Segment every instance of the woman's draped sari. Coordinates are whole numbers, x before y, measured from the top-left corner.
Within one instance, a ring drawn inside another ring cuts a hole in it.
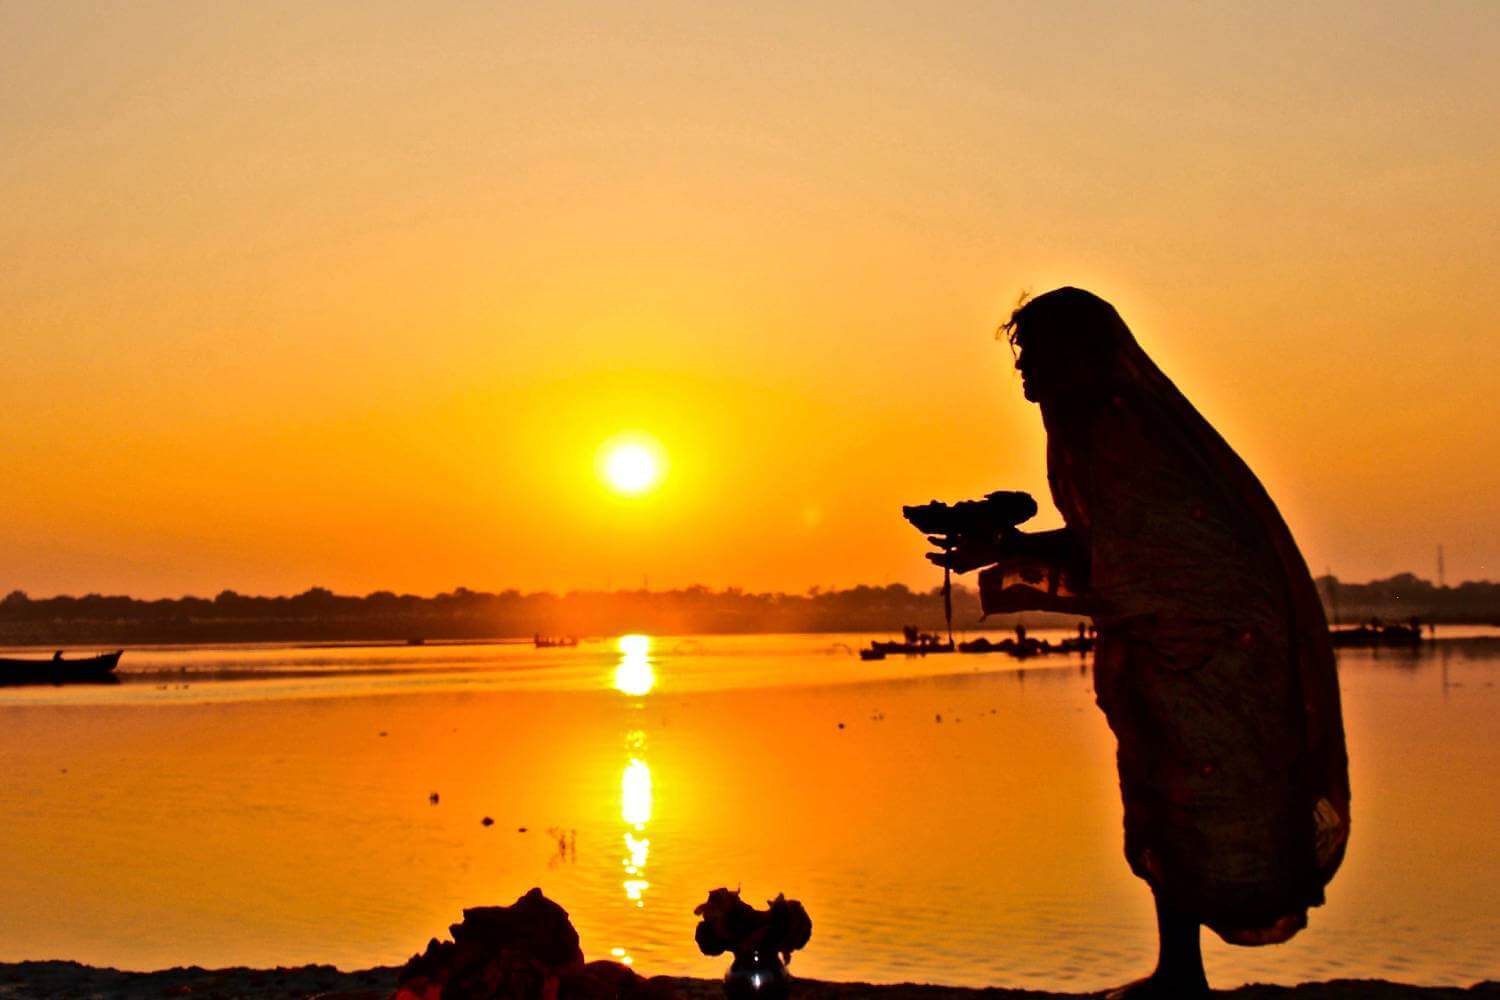
[[[1140,348],[1112,306],[1084,291],[1061,288],[1029,302],[1015,317],[1028,337],[1047,337],[1079,371],[1078,391],[1042,396],[1051,491],[1087,568],[1061,573],[1062,593],[1071,585],[1099,626],[1094,675],[1097,699],[1117,737],[1127,860],[1167,904],[1198,919],[1235,944],[1282,942],[1300,930],[1342,859],[1349,828],[1349,787],[1337,676],[1321,601],[1288,527],[1254,474]],[[980,576],[985,612],[1015,610],[1020,604],[1004,563]]]

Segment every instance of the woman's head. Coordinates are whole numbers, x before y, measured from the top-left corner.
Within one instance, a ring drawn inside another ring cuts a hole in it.
[[[1135,342],[1116,310],[1101,298],[1081,289],[1065,286],[1024,302],[1016,309],[1002,329],[1014,350],[1016,369],[1021,373],[1025,398],[1042,404],[1065,394],[1085,393],[1103,383],[1119,359],[1121,350]]]

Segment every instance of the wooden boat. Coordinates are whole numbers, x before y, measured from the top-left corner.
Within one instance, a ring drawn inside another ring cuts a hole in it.
[[[861,658],[867,660],[878,660],[890,655],[922,656],[932,654],[953,653],[957,651],[954,643],[951,638],[945,642],[936,634],[924,633],[915,626],[908,625],[902,627],[903,641],[872,641],[868,649],[860,651]]]
[[[966,654],[1002,653],[1013,653],[1017,647],[1014,639],[1007,638],[997,642],[983,636],[958,644],[958,652]]]
[[[1020,660],[1040,655],[1072,653],[1085,654],[1094,648],[1094,639],[1084,635],[1062,639],[1056,643],[1026,636],[1024,628],[1017,630],[1017,636],[996,641],[984,636],[956,644],[951,641],[945,642],[935,635],[925,634],[908,625],[904,630],[906,642],[872,641],[869,647],[858,652],[862,660],[877,661],[891,655],[922,655],[946,653],[977,654],[1004,653]]]
[[[560,637],[551,637],[536,635],[534,639],[535,648],[572,648],[578,646],[578,640],[576,636]]]
[[[107,683],[119,681],[114,674],[123,650],[76,659],[66,659],[59,654],[47,659],[0,658],[0,685],[91,683]]]
[[[972,654],[985,653],[1004,653],[1018,659],[1023,659],[1058,651],[1045,640],[1030,638],[1012,639],[1008,638],[996,643],[982,637],[971,642],[960,644],[960,652]]]
[[[891,642],[873,641],[870,648],[872,652],[878,653],[881,657],[889,655],[923,655],[947,653],[952,653],[956,651],[955,644],[935,641],[910,643],[904,642]]]
[[[1396,647],[1406,647],[1419,645],[1423,639],[1420,626],[1374,623],[1357,627],[1330,630],[1330,640],[1333,646],[1343,648],[1356,648],[1385,646]]]

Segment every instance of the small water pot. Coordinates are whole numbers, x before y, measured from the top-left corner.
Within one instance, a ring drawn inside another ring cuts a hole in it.
[[[784,1000],[789,996],[792,978],[779,957],[774,951],[752,950],[736,956],[724,980],[725,993],[728,1000]]]

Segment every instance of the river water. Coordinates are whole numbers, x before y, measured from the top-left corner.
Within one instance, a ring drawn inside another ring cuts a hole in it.
[[[719,976],[726,962],[696,953],[693,908],[715,886],[741,887],[754,903],[783,892],[808,906],[815,932],[792,972],[822,978],[1092,990],[1146,972],[1155,951],[1150,896],[1123,863],[1112,737],[1093,702],[1088,660],[953,656],[862,662],[851,653],[865,635],[603,639],[566,650],[502,644],[379,648],[250,646],[127,650],[118,686],[0,689],[0,926],[0,960],[64,958],[123,967],[331,962],[345,968],[399,963],[474,905],[508,902],[535,885],[569,909],[588,957],[626,959],[642,972]],[[1449,985],[1500,977],[1500,638],[1450,636],[1417,652],[1345,651],[1340,663],[1355,801],[1351,851],[1306,931],[1283,947],[1234,949],[1205,934],[1208,973],[1217,986],[1355,976]]]

